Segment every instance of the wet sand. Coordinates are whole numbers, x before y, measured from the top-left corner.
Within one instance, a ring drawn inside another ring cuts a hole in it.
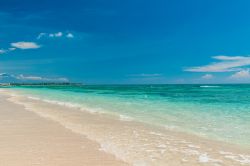
[[[113,155],[105,153],[104,151],[100,150],[100,146],[95,142],[88,139],[82,135],[76,134],[57,123],[47,119],[43,118],[32,112],[25,110],[23,106],[12,103],[6,100],[6,96],[0,95],[0,165],[3,166],[82,166],[99,165],[97,166],[108,165],[106,166],[115,165],[128,165],[123,162],[116,159]]]

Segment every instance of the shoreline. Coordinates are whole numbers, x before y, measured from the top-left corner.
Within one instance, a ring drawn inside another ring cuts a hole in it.
[[[112,166],[121,165],[128,165],[116,158],[112,155],[100,150],[100,146],[96,142],[92,141],[81,135],[74,133],[55,122],[41,117],[34,113],[26,110],[23,106],[7,101],[7,96],[0,94],[0,103],[1,107],[0,112],[0,129],[1,133],[0,140],[0,145],[1,149],[0,154],[0,165],[9,166],[17,166],[21,165],[30,166],[38,165],[45,166],[62,166],[97,165],[114,165]]]
[[[163,165],[167,163],[173,165],[202,165],[248,165],[250,162],[250,154],[249,149],[242,149],[230,144],[209,140],[195,136],[161,129],[146,125],[138,122],[130,121],[122,121],[103,114],[90,113],[86,111],[80,111],[74,108],[66,108],[66,107],[40,101],[33,100],[23,96],[9,96],[9,101],[22,105],[28,110],[48,120],[56,122],[75,133],[87,137],[88,139],[98,143],[102,150],[115,156],[119,159],[132,165]]]

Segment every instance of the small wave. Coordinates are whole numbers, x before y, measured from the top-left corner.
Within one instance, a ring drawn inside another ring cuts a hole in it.
[[[123,115],[119,115],[119,119],[122,121],[132,121],[134,119],[128,116]]]
[[[28,98],[33,100],[40,101],[52,104],[54,104],[67,107],[71,108],[75,108],[80,110],[82,111],[86,111],[90,113],[98,113],[102,114],[103,113],[108,113],[106,112],[101,108],[93,108],[83,107],[83,105],[77,104],[75,103],[65,102],[54,100],[43,99],[38,97],[30,96],[28,96]],[[124,121],[133,121],[133,118],[125,115],[119,115],[119,120]]]
[[[165,125],[164,128],[168,130],[173,130],[177,128],[176,126],[170,125]]]
[[[206,163],[210,162],[215,163],[220,163],[223,161],[216,159],[214,159],[207,155],[207,153],[203,153],[205,154],[201,154],[198,159],[200,163]]]
[[[34,100],[41,101],[53,104],[62,105],[60,106],[65,106],[73,108],[80,108],[80,105],[76,104],[73,104],[68,102],[64,102],[53,100],[44,99],[37,97],[33,97],[29,96],[28,98]]]
[[[203,85],[199,87],[204,88],[218,88],[222,86],[217,86],[213,85],[215,86]]]
[[[75,108],[80,110],[82,111],[86,111],[90,113],[102,113],[102,111],[100,109],[88,108],[81,106],[83,105],[67,102],[65,102],[54,100],[43,99],[38,97],[28,96],[28,98],[33,100],[40,101],[52,104],[54,104],[67,107],[71,108]]]
[[[42,100],[40,98],[36,97],[34,97],[28,96],[29,99],[36,100]]]
[[[250,156],[248,155],[239,154],[235,154],[231,152],[220,151],[219,153],[223,155],[224,155],[225,158],[233,160],[237,162],[239,162],[244,165],[245,164],[250,164]]]

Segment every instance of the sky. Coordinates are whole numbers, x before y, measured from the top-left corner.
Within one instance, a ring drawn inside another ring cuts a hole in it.
[[[175,83],[179,84],[194,83],[250,83],[250,1],[246,0],[165,0],[84,0],[35,0],[10,0],[6,1],[0,0],[0,82],[80,82],[88,84],[164,84]]]

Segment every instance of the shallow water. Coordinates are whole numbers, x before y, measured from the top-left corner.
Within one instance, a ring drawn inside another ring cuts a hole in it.
[[[122,121],[138,121],[163,127],[170,130],[180,131],[216,140],[224,141],[246,147],[250,147],[250,95],[250,85],[215,85],[211,86],[207,85],[101,85],[95,86],[39,86],[14,87],[10,88],[16,90],[32,98],[65,105],[72,107],[78,107],[91,112],[99,112],[117,115]]]

